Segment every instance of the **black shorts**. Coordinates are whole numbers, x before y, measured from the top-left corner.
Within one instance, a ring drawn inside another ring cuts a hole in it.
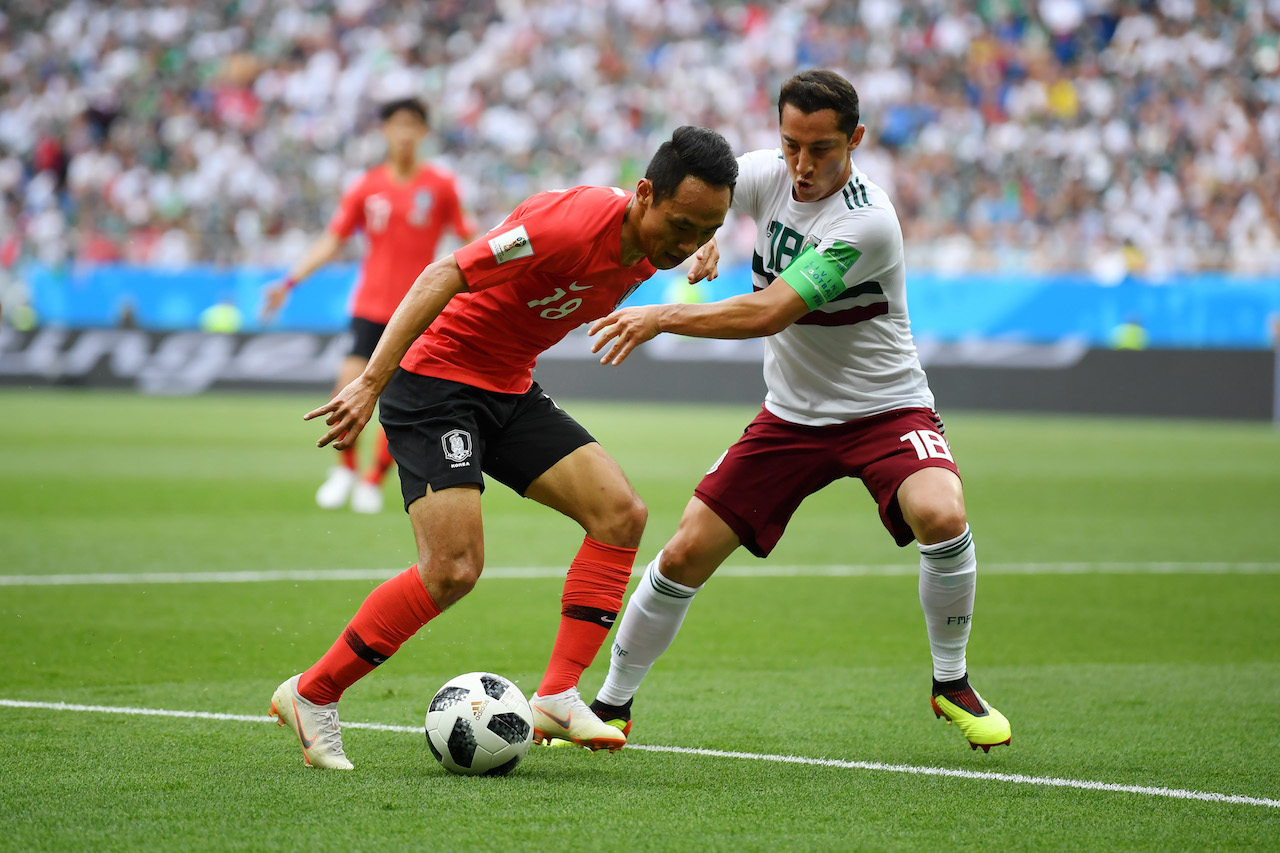
[[[349,356],[356,356],[369,360],[387,325],[359,317],[352,317],[350,325],[350,332],[352,336],[352,344],[349,352]]]
[[[398,465],[405,508],[428,492],[466,484],[478,484],[483,491],[485,473],[523,496],[532,482],[571,452],[596,440],[547,396],[536,382],[525,394],[503,394],[444,379],[429,377],[398,369],[379,399],[380,420],[392,455]]]

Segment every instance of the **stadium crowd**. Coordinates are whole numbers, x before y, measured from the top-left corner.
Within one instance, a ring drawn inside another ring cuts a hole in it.
[[[781,80],[805,66],[842,69],[859,88],[868,135],[856,156],[860,168],[889,192],[903,221],[910,270],[1090,271],[1105,281],[1136,275],[1164,281],[1198,270],[1280,274],[1280,0],[799,0],[784,4],[724,0],[435,0],[425,3],[366,0],[116,0],[75,1],[5,5],[0,21],[0,264],[126,261],[147,264],[287,264],[319,233],[345,184],[380,158],[376,106],[392,96],[419,95],[431,106],[430,158],[458,173],[466,206],[486,229],[532,191],[582,183],[633,185],[648,153],[679,123],[703,124],[721,130],[738,150],[777,145],[774,95]],[[721,232],[726,259],[749,258],[751,226],[744,218]]]

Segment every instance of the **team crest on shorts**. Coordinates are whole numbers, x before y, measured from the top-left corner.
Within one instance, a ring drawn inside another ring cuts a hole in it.
[[[441,440],[445,458],[455,463],[460,463],[470,458],[472,454],[472,438],[466,430],[456,429],[443,435]]]

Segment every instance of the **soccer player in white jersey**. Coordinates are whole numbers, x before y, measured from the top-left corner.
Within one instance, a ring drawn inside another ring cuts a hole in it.
[[[851,161],[864,135],[855,88],[839,74],[822,70],[800,73],[784,84],[778,97],[782,149],[755,151],[739,157],[739,179],[732,207],[755,219],[754,292],[713,303],[644,306],[620,309],[592,324],[596,353],[609,346],[601,362],[618,365],[634,347],[664,332],[709,338],[765,338],[764,371],[768,392],[761,412],[699,483],[674,535],[647,567],[619,623],[607,678],[592,707],[600,718],[630,732],[632,698],[655,660],[674,639],[696,592],[739,545],[761,558],[770,554],[802,499],[844,476],[860,478],[878,504],[881,521],[900,547],[915,540],[920,554],[919,590],[933,661],[931,704],[936,715],[956,724],[975,750],[1011,742],[1010,724],[969,685],[966,656],[975,593],[976,559],[959,476],[914,345],[907,312],[901,227],[891,201]]]

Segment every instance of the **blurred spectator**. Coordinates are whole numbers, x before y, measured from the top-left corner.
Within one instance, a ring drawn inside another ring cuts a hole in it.
[[[424,97],[440,120],[427,155],[458,174],[466,205],[487,228],[533,191],[582,183],[633,183],[641,164],[626,159],[656,146],[675,125],[698,122],[718,128],[741,150],[776,144],[771,93],[799,67],[828,66],[845,71],[858,87],[872,142],[858,164],[900,202],[910,267],[916,270],[1118,271],[1160,281],[1201,269],[1280,274],[1280,2],[1271,0],[987,0],[969,5],[926,0],[813,0],[768,4],[713,0],[454,0],[401,4],[362,0],[212,3],[196,0],[8,4],[0,17],[0,195],[23,256],[50,264],[120,260],[144,264],[229,263],[278,264],[315,238],[345,185],[380,158],[377,102],[407,95]],[[750,258],[750,229],[729,227],[722,238],[726,263]]]

